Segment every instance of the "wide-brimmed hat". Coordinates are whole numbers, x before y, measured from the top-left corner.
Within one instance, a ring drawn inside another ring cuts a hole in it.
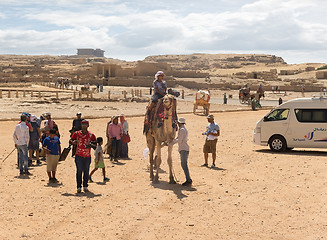
[[[182,117],[178,119],[178,123],[185,124],[186,122],[185,123],[185,118]]]
[[[162,71],[157,71],[157,74],[156,72],[155,77],[156,81],[158,78],[158,76],[165,76],[164,72]]]
[[[35,115],[31,115],[30,120],[32,122],[36,122],[37,118]]]
[[[207,119],[214,119],[214,116],[213,115],[209,115],[208,114]]]

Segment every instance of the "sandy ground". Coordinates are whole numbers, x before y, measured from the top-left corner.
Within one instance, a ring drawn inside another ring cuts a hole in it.
[[[93,97],[99,101],[82,101],[78,99],[78,94],[76,94],[76,99],[73,99],[73,91],[69,90],[62,90],[33,84],[32,86],[6,87],[0,86],[0,90],[2,90],[2,98],[0,98],[0,120],[17,120],[22,112],[28,112],[39,117],[42,113],[51,112],[54,119],[70,119],[75,117],[76,112],[81,111],[86,118],[97,118],[101,117],[105,118],[122,113],[128,116],[143,116],[150,97],[148,88],[133,87],[133,90],[142,90],[142,97],[136,97],[132,98],[130,87],[115,87],[104,86],[104,93],[94,93]],[[226,91],[224,90],[212,89],[211,92],[210,108],[211,112],[216,112],[242,110],[250,110],[250,106],[240,104],[238,100],[238,90],[232,90]],[[176,88],[180,93],[185,90],[185,100],[179,96],[177,110],[180,113],[193,113],[193,104],[197,90],[182,88],[183,87]],[[301,92],[290,92],[274,93],[266,90],[264,99],[272,102],[272,106],[277,104],[279,97],[284,101],[302,96]],[[223,104],[223,93],[233,98],[228,99],[228,105]],[[317,92],[304,93],[306,97],[310,97],[314,95],[319,96]],[[196,113],[202,114],[204,109],[200,106]],[[122,91],[127,91],[126,100],[123,99]],[[74,88],[79,90],[82,86],[74,86]],[[7,90],[11,90],[9,99]],[[86,93],[81,97],[86,100]],[[110,101],[107,101],[110,90]],[[30,90],[33,90],[33,98],[31,95]],[[27,91],[23,97],[23,90]],[[38,96],[40,90],[41,97]],[[18,95],[15,94],[18,89]],[[58,100],[56,93],[58,91]]]
[[[2,139],[0,147],[1,156],[0,207],[1,239],[166,239],[325,239],[327,235],[326,177],[327,173],[326,150],[299,149],[279,154],[270,151],[267,147],[253,145],[252,135],[255,124],[268,110],[261,111],[223,112],[215,113],[216,121],[221,127],[221,136],[218,143],[218,157],[216,170],[199,166],[203,163],[202,147],[204,140],[202,134],[207,123],[205,117],[192,114],[181,114],[186,118],[190,144],[189,168],[194,183],[192,187],[182,187],[181,183],[185,181],[176,145],[173,152],[173,165],[178,184],[174,185],[168,184],[167,162],[163,161],[159,184],[152,184],[149,179],[148,160],[143,158],[142,153],[147,144],[142,133],[143,117],[128,117],[132,142],[129,144],[130,160],[121,160],[119,164],[113,164],[106,158],[107,175],[111,180],[107,183],[102,183],[102,173],[96,172],[93,178],[95,182],[89,185],[90,193],[76,194],[75,167],[73,158],[69,157],[59,164],[57,175],[60,184],[48,184],[45,163],[31,168],[32,176],[20,178],[16,166],[16,151],[4,163],[3,160],[14,147],[12,136],[16,121],[0,121]],[[90,131],[105,138],[105,129],[108,118],[90,119]],[[72,120],[57,120],[62,136],[61,140],[63,147],[67,147]],[[144,112],[144,106],[132,105],[135,111]],[[93,115],[92,109],[84,108],[83,115]],[[126,110],[122,107],[113,110],[116,114]],[[74,109],[68,113],[74,115]],[[2,117],[8,117],[4,111]],[[163,158],[168,157],[164,151]],[[95,165],[92,159],[91,168]]]

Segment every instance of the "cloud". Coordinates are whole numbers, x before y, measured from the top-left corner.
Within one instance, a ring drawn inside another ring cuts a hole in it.
[[[7,5],[5,13],[0,13],[0,17],[7,27],[0,30],[0,51],[4,53],[12,52],[17,53],[25,53],[27,49],[31,52],[55,53],[61,54],[75,52],[76,48],[84,47],[103,48],[106,52],[106,56],[122,56],[130,58],[155,54],[232,51],[247,52],[281,52],[327,50],[326,43],[327,35],[326,12],[327,8],[323,0],[252,0],[244,1],[238,0],[232,1],[222,0],[218,1],[206,0],[200,2],[172,1],[151,1],[85,0],[60,0],[56,1],[42,0],[1,0],[0,7]]]
[[[106,33],[100,29],[95,31],[87,28],[81,28],[79,29],[69,29],[57,31],[42,32],[38,32],[34,30],[29,30],[23,31],[19,30],[15,31],[12,30],[8,31],[0,31],[0,51],[5,53],[8,49],[13,51],[12,53],[24,52],[30,54],[56,54],[64,54],[68,51],[71,53],[77,49],[75,48],[92,47],[102,47],[104,42],[108,44],[113,43],[113,40],[107,37]]]

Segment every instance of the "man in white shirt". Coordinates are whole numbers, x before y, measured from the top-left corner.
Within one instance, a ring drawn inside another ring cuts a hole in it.
[[[31,174],[28,170],[28,147],[30,135],[29,134],[29,128],[26,124],[27,120],[27,116],[23,115],[21,117],[21,122],[17,125],[13,134],[13,138],[15,143],[15,147],[17,148],[18,153],[19,167],[20,171],[20,175],[27,174],[27,175],[31,175]]]
[[[172,141],[169,145],[173,145],[176,143],[178,143],[178,150],[180,154],[181,161],[181,165],[183,169],[185,174],[186,180],[182,185],[185,186],[191,185],[192,184],[192,180],[190,177],[188,166],[187,162],[189,154],[189,146],[187,142],[188,140],[188,132],[186,128],[185,127],[185,118],[179,118],[177,122],[178,122],[178,125],[179,129],[177,138]]]
[[[209,153],[212,153],[212,160],[213,162],[211,167],[213,168],[215,167],[216,155],[216,147],[218,139],[218,136],[220,136],[220,128],[217,123],[214,122],[214,116],[212,115],[208,115],[207,118],[208,122],[209,122],[206,128],[206,132],[203,134],[206,135],[206,140],[203,148],[205,164],[201,165],[207,167],[208,165],[208,157]]]

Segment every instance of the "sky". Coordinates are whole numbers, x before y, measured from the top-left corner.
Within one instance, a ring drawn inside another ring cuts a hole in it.
[[[327,5],[325,0],[195,0],[88,0],[0,0],[0,54],[47,55],[73,55],[77,53],[77,48],[99,48],[105,51],[105,57],[130,61],[141,60],[150,55],[208,53],[270,54],[282,57],[288,64],[316,62],[327,63]]]

